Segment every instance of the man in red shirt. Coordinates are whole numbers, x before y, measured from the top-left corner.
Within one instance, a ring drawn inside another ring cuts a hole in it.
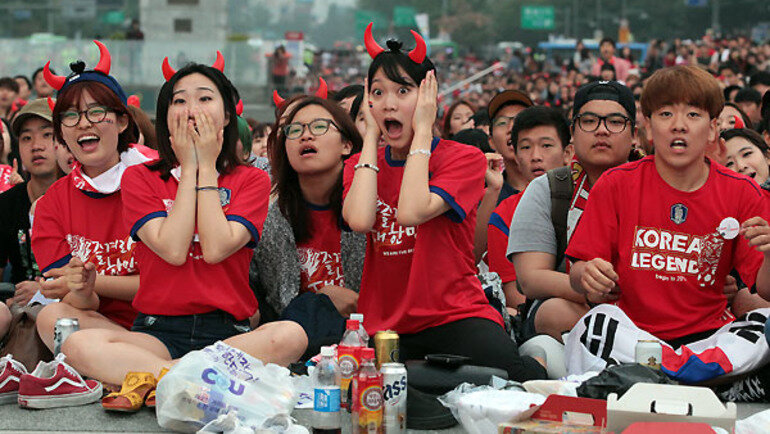
[[[752,372],[770,362],[770,350],[762,332],[770,309],[756,309],[737,319],[731,315],[723,289],[727,275],[735,269],[746,284],[765,298],[770,298],[770,239],[766,204],[759,186],[752,180],[727,169],[706,157],[707,150],[717,139],[717,117],[725,101],[717,81],[706,72],[694,66],[679,66],[657,71],[646,84],[641,103],[648,135],[655,144],[655,155],[606,171],[593,188],[586,208],[565,254],[574,262],[570,274],[572,287],[598,305],[579,321],[566,340],[567,366],[570,373],[600,370],[611,364],[635,361],[634,350],[639,340],[660,340],[662,350],[661,371],[684,383],[695,383]],[[765,399],[736,393],[726,399]]]
[[[591,75],[599,77],[601,73],[601,67],[606,63],[610,63],[615,69],[617,81],[625,82],[632,65],[626,60],[615,56],[616,46],[615,41],[608,37],[604,37],[599,44],[600,52],[600,57],[594,65],[592,66]]]

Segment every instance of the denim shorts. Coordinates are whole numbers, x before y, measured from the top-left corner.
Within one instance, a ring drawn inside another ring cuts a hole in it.
[[[213,311],[208,313],[179,316],[149,315],[139,313],[136,318],[131,331],[145,333],[154,337],[161,341],[166,347],[173,359],[177,359],[192,351],[201,349],[216,342],[251,330],[249,320],[236,321],[234,317],[228,313],[221,311]]]

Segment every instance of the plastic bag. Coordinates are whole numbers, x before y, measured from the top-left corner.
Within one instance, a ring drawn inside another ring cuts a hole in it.
[[[157,388],[157,405],[156,412],[159,425],[164,428],[185,432],[195,432],[220,416],[233,412],[243,427],[253,430],[262,426],[267,419],[280,414],[290,414],[296,402],[295,391],[288,369],[272,364],[267,364],[220,341],[201,350],[188,353],[159,381]]]
[[[463,383],[452,391],[440,397],[439,401],[451,410],[456,419],[460,422],[465,430],[471,434],[494,434],[498,432],[498,427],[500,423],[518,420],[520,416],[534,405],[541,405],[546,400],[542,395],[525,392],[518,387],[513,390],[509,389],[503,390],[488,386],[475,386],[468,383]]]
[[[768,432],[770,425],[770,410],[765,410],[751,416],[736,422],[735,429],[735,434],[763,434]]]
[[[579,397],[599,399],[606,400],[610,393],[617,393],[618,397],[622,397],[625,392],[632,386],[637,383],[672,384],[677,384],[662,372],[639,364],[623,364],[608,367],[596,376],[582,383],[577,389],[577,393]]]
[[[214,420],[205,425],[197,434],[296,434],[308,434],[309,432],[305,427],[295,424],[293,419],[289,415],[283,414],[267,419],[259,429],[252,429],[242,426],[236,411],[232,411],[224,415],[221,415]]]

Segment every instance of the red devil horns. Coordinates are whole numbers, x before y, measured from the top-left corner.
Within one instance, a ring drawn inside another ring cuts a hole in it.
[[[140,100],[138,95],[130,95],[127,99],[127,105],[133,106],[139,108],[140,106]]]
[[[425,42],[421,35],[413,30],[411,32],[415,39],[416,45],[414,49],[408,53],[408,57],[414,62],[420,64],[424,61],[427,53],[427,47]],[[370,22],[365,31],[365,45],[368,53],[373,60],[376,56],[385,51],[375,40],[372,35],[372,31],[373,23]]]
[[[56,90],[60,90],[64,85],[66,81],[66,77],[62,76],[54,75],[50,70],[50,61],[45,64],[43,72],[44,78],[46,82]]]
[[[365,35],[364,39],[366,48],[369,55],[373,59],[378,55],[384,51],[384,50],[375,40],[372,35],[373,22],[370,22],[365,31]]]
[[[109,75],[110,70],[111,66],[111,56],[105,45],[97,40],[92,41],[98,46],[100,54],[100,58],[98,63],[94,70],[104,73],[105,75]]]
[[[51,111],[53,112],[55,107],[55,101],[49,96],[47,99],[48,105]]]
[[[240,116],[242,115],[244,106],[243,107],[243,102],[240,98],[238,102],[236,105],[236,115]]]
[[[734,115],[734,121],[735,119],[734,128],[737,129],[741,129],[745,128],[745,124],[741,118],[740,116]]]
[[[167,82],[176,72],[170,65],[167,57],[165,57],[162,64],[162,68],[163,76]],[[224,58],[221,52],[217,49],[217,57],[212,67],[220,71],[220,72],[224,72],[224,68],[225,64]]]
[[[315,94],[316,97],[323,99],[327,99],[328,95],[328,87],[326,82],[323,78],[319,77],[319,86]],[[276,107],[280,107],[286,100],[278,94],[277,90],[274,90],[273,95],[273,101]]]

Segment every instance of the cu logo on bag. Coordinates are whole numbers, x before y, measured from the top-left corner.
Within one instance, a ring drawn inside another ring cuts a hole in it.
[[[361,403],[364,408],[369,411],[375,412],[379,410],[382,406],[383,402],[382,391],[380,387],[376,386],[371,386],[363,391],[361,395]]]
[[[215,385],[222,389],[226,389],[235,395],[241,395],[244,393],[245,387],[242,383],[237,383],[233,380],[223,376],[217,371],[211,368],[207,368],[202,372],[201,377],[204,382],[208,384]]]

